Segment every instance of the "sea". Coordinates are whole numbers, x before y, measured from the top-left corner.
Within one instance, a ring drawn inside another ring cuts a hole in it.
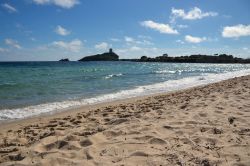
[[[131,62],[122,62],[118,61],[116,62],[0,62],[0,122],[11,120],[21,119],[42,114],[49,114],[83,106],[129,98],[142,96],[159,93],[167,92],[220,81],[231,78],[250,74],[250,64],[220,64],[176,63]]]

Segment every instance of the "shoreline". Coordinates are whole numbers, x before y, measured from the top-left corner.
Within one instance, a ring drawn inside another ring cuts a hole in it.
[[[5,129],[5,127],[10,125],[10,126],[22,123],[32,122],[36,122],[38,120],[46,118],[55,118],[59,116],[63,116],[67,115],[71,113],[76,113],[85,111],[89,111],[95,109],[99,109],[103,107],[119,105],[120,104],[126,104],[139,100],[144,100],[148,98],[153,97],[164,95],[169,95],[174,94],[180,92],[184,92],[190,90],[196,89],[197,88],[201,88],[205,87],[209,85],[218,83],[241,77],[250,76],[250,75],[244,75],[242,76],[238,76],[231,78],[223,80],[210,83],[200,84],[202,85],[196,85],[189,87],[188,87],[181,89],[170,90],[165,92],[158,92],[156,93],[139,96],[121,99],[114,100],[110,101],[105,101],[98,103],[88,104],[80,106],[71,107],[57,111],[54,111],[40,114],[19,119],[12,119],[4,121],[0,121],[0,125],[4,127]],[[0,133],[2,129],[0,127]]]
[[[45,165],[49,163],[60,164],[66,165],[70,163],[75,163],[72,165],[79,165],[83,163],[87,165],[95,165],[95,163],[116,164],[132,165],[137,164],[145,165],[156,164],[178,164],[178,162],[197,165],[206,163],[222,165],[241,164],[246,164],[250,162],[249,158],[250,142],[249,124],[250,114],[250,101],[248,100],[250,96],[250,75],[233,78],[210,84],[197,86],[185,89],[140,97],[136,97],[132,98],[86,106],[56,113],[52,115],[44,115],[1,124],[0,135],[0,162],[7,165],[15,162],[26,165],[33,165],[38,164]],[[167,157],[170,160],[162,160]],[[31,161],[33,157],[36,161]]]
[[[122,90],[117,92],[104,94],[89,98],[76,100],[67,100],[49,103],[40,104],[36,105],[32,105],[21,108],[7,109],[2,110],[3,117],[11,119],[0,120],[0,125],[17,121],[33,118],[46,116],[46,115],[50,116],[54,114],[58,114],[72,110],[78,109],[82,109],[90,107],[94,107],[96,105],[102,105],[106,103],[111,103],[119,101],[128,100],[132,98],[134,99],[139,98],[143,98],[148,96],[169,93],[194,87],[207,85],[209,84],[218,82],[236,77],[244,76],[250,74],[250,69],[242,70],[231,72],[222,73],[214,74],[208,74],[204,76],[203,75],[197,76],[186,77],[179,79],[173,80],[169,80],[161,82],[148,85],[144,85],[136,87],[132,89]],[[14,115],[17,115],[16,119],[13,119]]]
[[[44,113],[37,115],[21,119],[17,119],[2,121],[3,122],[0,121],[1,128],[0,129],[0,133],[3,131],[7,131],[6,127],[7,128],[14,127],[12,126],[18,127],[23,125],[24,124],[31,124],[31,123],[43,120],[46,118],[51,119],[58,117],[61,117],[66,116],[72,113],[75,114],[86,111],[87,112],[93,110],[99,109],[105,107],[111,106],[115,106],[121,104],[127,104],[140,100],[144,100],[151,97],[154,97],[162,95],[169,95],[177,93],[175,92],[180,92],[197,88],[202,88],[203,86],[210,85],[208,84],[204,84],[206,85],[200,85],[183,89],[170,91],[166,92],[152,94],[141,96],[128,98],[115,100],[114,101],[110,101],[99,103],[92,104],[80,106],[75,108],[69,108],[62,111],[59,111]],[[214,84],[215,83],[210,83],[210,84]]]

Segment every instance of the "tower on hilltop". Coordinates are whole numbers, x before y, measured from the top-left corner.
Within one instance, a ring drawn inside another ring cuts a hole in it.
[[[109,50],[109,53],[113,53],[113,51],[111,47]]]

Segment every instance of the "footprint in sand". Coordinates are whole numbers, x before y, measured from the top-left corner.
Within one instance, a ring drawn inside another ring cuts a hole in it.
[[[85,147],[89,146],[93,144],[92,141],[88,140],[90,139],[87,139],[80,141],[80,145],[83,147]]]
[[[147,136],[136,137],[133,139],[135,139],[139,141],[146,141],[152,138],[154,136],[145,135]]]
[[[165,125],[162,127],[169,130],[173,130],[173,127],[168,125]]]
[[[202,117],[207,117],[207,113],[201,113],[203,112],[199,113],[199,116]]]
[[[152,144],[157,144],[161,145],[166,144],[166,141],[162,139],[158,138],[154,138],[150,139],[149,143]]]
[[[147,157],[150,156],[146,153],[141,151],[137,151],[133,153],[129,156],[136,156],[143,157]]]

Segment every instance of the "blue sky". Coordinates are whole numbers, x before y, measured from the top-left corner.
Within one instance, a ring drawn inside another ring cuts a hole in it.
[[[232,54],[239,57],[250,58],[250,0],[222,0],[218,1],[206,0],[180,1],[182,0],[0,0],[0,61],[35,61],[58,60],[62,58],[68,58],[71,60],[77,60],[88,55],[105,52],[110,47],[123,58],[136,58],[144,55],[154,57],[167,53],[171,56],[187,55],[200,53],[209,54],[223,53]]]

